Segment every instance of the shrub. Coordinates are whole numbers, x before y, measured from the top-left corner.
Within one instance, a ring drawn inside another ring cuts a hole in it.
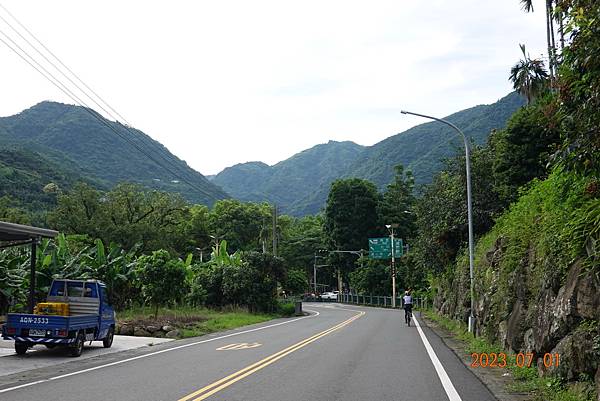
[[[283,301],[279,301],[277,307],[277,313],[287,317],[292,316],[295,314],[295,304],[292,302]]]

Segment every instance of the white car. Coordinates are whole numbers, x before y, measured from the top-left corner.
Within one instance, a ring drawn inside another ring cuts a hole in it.
[[[326,293],[322,293],[320,296],[321,299],[337,299],[338,297],[337,293],[333,292],[324,292]]]

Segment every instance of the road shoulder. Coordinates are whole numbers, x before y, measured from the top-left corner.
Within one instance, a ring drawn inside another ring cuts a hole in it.
[[[424,323],[462,362],[466,368],[473,372],[482,384],[486,386],[491,393],[500,401],[531,401],[531,396],[527,394],[510,392],[507,387],[515,382],[507,369],[495,369],[471,368],[471,356],[466,350],[466,344],[458,339],[450,332],[435,322],[427,318],[424,314],[418,318]]]

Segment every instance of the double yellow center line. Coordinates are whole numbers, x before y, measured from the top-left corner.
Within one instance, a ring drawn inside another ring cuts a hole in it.
[[[234,373],[228,376],[198,390],[180,399],[179,401],[190,401],[188,400],[199,401],[204,400],[214,394],[230,386],[240,380],[266,367],[280,359],[302,348],[311,343],[348,325],[365,314],[365,312],[359,312],[358,314],[337,325],[301,341],[293,345],[267,357]]]

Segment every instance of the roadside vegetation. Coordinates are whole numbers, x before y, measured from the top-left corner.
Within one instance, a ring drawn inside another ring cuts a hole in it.
[[[533,401],[596,401],[596,396],[593,377],[582,375],[577,382],[571,383],[556,377],[539,377],[536,365],[520,367],[516,364],[516,358],[514,354],[508,354],[507,367],[502,369],[509,372],[514,381],[508,385],[508,390],[517,393],[529,393]],[[464,353],[468,355],[475,353],[495,354],[506,353],[505,349],[498,344],[489,343],[484,337],[475,337],[468,331],[466,326],[463,322],[445,317],[433,311],[424,311],[426,317],[453,335],[463,346]]]
[[[128,325],[132,327],[169,326],[174,330],[179,331],[179,338],[195,337],[214,332],[227,330],[243,326],[264,322],[280,316],[280,313],[249,313],[247,309],[237,308],[224,308],[220,310],[205,308],[186,307],[172,308],[160,308],[158,318],[154,318],[155,308],[138,307],[121,311],[117,317],[119,326]]]

